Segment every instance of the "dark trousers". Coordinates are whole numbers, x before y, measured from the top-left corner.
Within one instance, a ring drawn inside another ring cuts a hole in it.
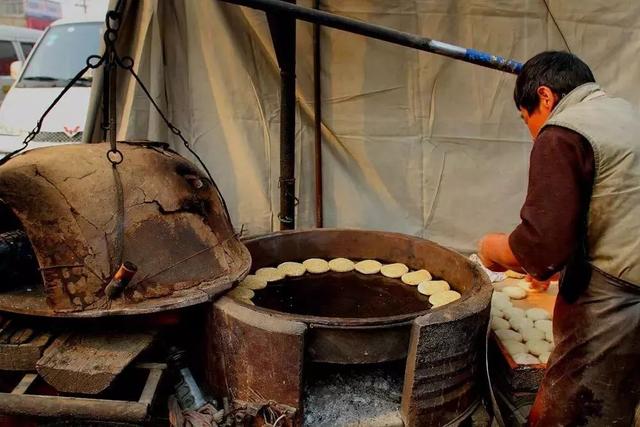
[[[584,286],[572,286],[571,277],[562,277],[561,290],[555,306],[553,320],[555,348],[550,357],[546,372],[531,412],[529,424],[536,427],[561,426],[631,426],[640,400],[640,287],[610,276],[592,267]]]

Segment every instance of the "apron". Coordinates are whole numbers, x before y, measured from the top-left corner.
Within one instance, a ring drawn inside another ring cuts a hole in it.
[[[566,426],[632,426],[640,398],[640,287],[611,276],[584,262],[568,266],[560,281],[560,290],[554,310],[553,331],[556,346],[550,357],[547,368],[529,418],[529,425],[533,427]]]

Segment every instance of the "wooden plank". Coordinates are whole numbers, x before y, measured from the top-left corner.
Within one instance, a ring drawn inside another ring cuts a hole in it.
[[[17,371],[31,371],[35,370],[36,362],[41,358],[45,348],[52,338],[52,334],[48,332],[34,332],[26,342],[21,338],[22,343],[18,344],[4,343],[0,344],[0,370]]]
[[[116,378],[139,354],[153,343],[156,334],[152,331],[138,332],[88,331],[81,333],[67,333],[57,338],[45,351],[43,357],[36,363],[36,369],[45,381],[59,391],[67,393],[97,394],[107,389]]]
[[[99,421],[140,422],[146,419],[148,413],[149,405],[144,403],[123,401],[83,398],[55,396],[23,395],[4,393],[0,393],[0,413],[9,415],[82,419],[88,419]]]
[[[27,390],[33,383],[37,377],[37,374],[31,373],[27,373],[22,379],[16,387],[12,390],[11,394],[17,394],[21,395],[25,393]]]
[[[138,401],[141,403],[150,404],[152,401],[158,386],[160,380],[164,370],[158,369],[150,369],[146,382],[140,397]]]
[[[21,327],[14,331],[8,341],[9,344],[19,345],[28,342],[32,338],[34,334],[34,330],[28,327]]]

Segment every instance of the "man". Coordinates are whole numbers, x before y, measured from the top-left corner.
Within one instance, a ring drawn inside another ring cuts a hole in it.
[[[552,353],[529,420],[531,426],[632,426],[636,408],[640,400],[640,114],[624,100],[607,95],[597,84],[588,66],[574,55],[562,52],[544,52],[528,60],[516,82],[514,100],[534,140],[530,161],[528,193],[521,214],[521,224],[510,234],[489,234],[480,241],[479,255],[484,264],[494,270],[513,269],[527,273],[542,282],[561,270],[560,289],[554,312],[554,337],[556,348]]]

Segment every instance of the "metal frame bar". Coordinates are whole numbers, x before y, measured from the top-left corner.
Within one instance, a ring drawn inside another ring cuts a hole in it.
[[[279,0],[220,0],[225,2],[249,7],[271,13],[283,14],[296,19],[325,26],[416,49],[449,57],[481,66],[514,74],[521,72],[522,64],[516,61],[473,49],[461,47],[443,42],[354,19],[341,16],[324,11],[292,4]]]

